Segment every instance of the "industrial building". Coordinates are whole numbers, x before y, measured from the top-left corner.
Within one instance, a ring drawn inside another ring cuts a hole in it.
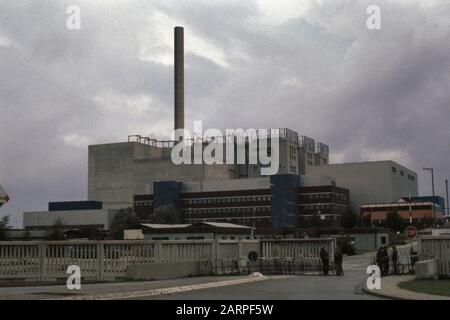
[[[336,179],[336,184],[341,187],[349,190],[351,196],[350,201],[353,211],[358,214],[360,205],[372,203],[392,203],[403,197],[414,197],[418,196],[418,184],[417,173],[391,160],[385,161],[378,161],[332,164],[307,167],[307,175],[327,175]]]
[[[53,228],[54,224],[58,220],[62,222],[64,231],[75,230],[80,230],[90,228],[100,230],[108,230],[112,220],[117,211],[113,209],[107,209],[103,208],[102,203],[94,201],[72,201],[68,202],[49,202],[48,211],[23,212],[23,225],[25,230],[33,231],[33,235],[38,236],[45,237],[46,233]]]
[[[293,228],[303,226],[308,226],[315,215],[325,224],[332,225],[338,225],[342,214],[346,213],[349,209],[349,195],[348,190],[335,186],[334,180],[324,176],[312,178],[293,174],[285,174],[259,178],[201,181],[203,182],[157,181],[148,185],[148,194],[134,195],[134,210],[142,220],[149,219],[156,208],[163,206],[172,206],[179,212],[182,223],[195,223],[204,221],[233,223],[261,228]]]
[[[227,180],[256,178],[261,176],[261,169],[265,166],[258,163],[253,165],[249,159],[250,139],[246,139],[243,143],[245,147],[245,164],[189,164],[177,165],[172,162],[171,157],[172,149],[177,141],[162,141],[138,135],[128,136],[128,141],[124,142],[95,145],[89,146],[88,154],[88,199],[102,202],[105,208],[120,208],[133,206],[133,196],[149,193],[147,186],[150,182],[165,180],[188,182],[192,181]],[[290,173],[298,175],[305,174],[308,167],[313,166],[327,164],[329,156],[329,147],[306,136],[299,136],[297,132],[289,129],[276,129],[279,146],[278,150],[270,150],[279,155],[278,175]],[[175,27],[174,34],[174,129],[184,129],[184,32],[182,27]],[[208,138],[207,136],[205,140],[200,142],[200,148],[205,149]],[[226,141],[231,137],[225,136],[222,141]],[[261,131],[271,132],[275,130],[266,129]],[[230,138],[237,139],[237,135]]]
[[[195,181],[230,180],[262,177],[261,172],[262,164],[249,164],[249,160],[244,164],[188,164],[176,165],[171,160],[171,152],[174,141],[160,141],[139,137],[131,137],[128,142],[89,146],[88,187],[88,200],[102,201],[106,208],[120,208],[132,206],[133,202],[133,196],[137,194],[145,194],[149,192],[147,188],[149,182],[161,180],[188,181]],[[299,137],[297,133],[288,129],[279,129],[279,174],[291,173],[299,175],[304,173],[307,167],[321,164],[328,163],[328,146],[319,143],[320,149],[315,151],[314,140],[304,137]],[[246,156],[248,160],[248,151]]]
[[[242,137],[235,135],[219,137],[223,144],[223,159],[236,158],[240,150],[245,162],[222,163],[174,164],[171,155],[179,140],[159,140],[131,134],[125,142],[90,145],[88,151],[88,200],[92,203],[102,203],[102,208],[84,208],[55,210],[51,208],[46,212],[24,212],[24,224],[27,229],[46,229],[58,218],[63,218],[66,225],[76,228],[84,226],[97,226],[104,229],[108,228],[111,218],[118,209],[132,207],[143,222],[149,220],[156,208],[167,205],[174,206],[182,224],[195,224],[204,222],[231,223],[272,230],[307,227],[320,221],[321,226],[335,227],[339,225],[340,217],[351,209],[358,214],[360,204],[378,202],[392,202],[403,196],[417,196],[417,174],[393,161],[385,161],[339,164],[329,164],[329,146],[289,129],[259,129],[256,143],[250,135],[240,141],[240,149],[235,145],[232,150],[225,148],[225,141],[236,141]],[[184,129],[184,28],[176,27],[174,40],[174,129]],[[276,153],[278,157],[278,174],[267,176],[261,174],[268,165],[250,161],[252,152],[256,149],[256,154],[260,155],[260,132],[267,132],[270,141],[278,141],[277,150],[270,147],[264,150],[268,155]],[[202,151],[206,149],[212,137],[181,137],[195,151],[196,146]]]
[[[379,226],[384,224],[388,213],[395,212],[399,214],[405,224],[409,224],[410,218],[413,225],[418,225],[427,221],[431,221],[435,220],[439,221],[443,221],[444,217],[444,210],[438,205],[430,201],[426,201],[422,202],[414,201],[409,202],[404,199],[400,199],[398,202],[386,203],[379,203],[365,204],[360,207],[361,218],[367,223],[371,225]]]

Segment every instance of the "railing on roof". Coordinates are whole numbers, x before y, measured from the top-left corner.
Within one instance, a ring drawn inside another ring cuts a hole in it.
[[[237,139],[242,138],[242,141],[247,141],[255,139],[269,138],[277,138],[282,139],[296,143],[300,142],[299,141],[298,133],[292,130],[285,128],[280,129],[256,129],[240,130],[236,129],[230,134],[214,137],[215,136],[199,136],[195,135],[189,139],[182,139],[188,145],[192,145],[194,142],[209,143],[214,140],[223,143],[228,142],[232,139]],[[171,148],[178,142],[174,140],[160,140],[139,135],[128,135],[128,142],[135,142],[156,147],[165,148]]]
[[[312,152],[316,151],[315,150],[315,143],[314,139],[311,138],[306,136],[301,136],[300,145],[301,147],[305,147],[308,150]]]
[[[323,155],[328,156],[329,154],[329,146],[325,144],[320,142],[316,142],[315,145],[315,153],[319,153]]]

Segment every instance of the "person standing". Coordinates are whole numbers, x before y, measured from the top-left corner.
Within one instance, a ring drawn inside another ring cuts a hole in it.
[[[385,275],[388,275],[389,273],[389,258],[388,247],[386,246],[385,245],[383,253],[384,259],[384,271]]]
[[[410,269],[411,272],[415,272],[415,263],[416,263],[418,259],[417,252],[411,246],[410,251],[410,262],[411,266]]]
[[[320,250],[320,257],[322,265],[323,273],[323,275],[328,275],[329,269],[329,255],[327,251],[326,251],[324,247],[323,246]]]
[[[337,276],[342,276],[344,275],[342,266],[343,258],[342,249],[339,247],[338,246],[334,255],[335,274]]]
[[[397,251],[395,246],[392,246],[392,252],[391,259],[393,264],[394,274],[398,274],[398,251]]]
[[[383,247],[379,247],[379,248],[376,255],[376,262],[380,270],[381,274],[383,274],[384,267],[383,262]]]

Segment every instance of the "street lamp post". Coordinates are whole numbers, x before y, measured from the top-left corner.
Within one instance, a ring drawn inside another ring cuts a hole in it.
[[[423,167],[423,170],[432,172],[431,173],[432,187],[432,203],[433,217],[434,223],[436,223],[436,219],[435,204],[435,199],[434,182],[434,170],[433,168]]]
[[[188,223],[191,224],[191,209],[189,206],[188,213]]]
[[[254,240],[255,229],[256,213],[256,207],[254,207],[253,210],[253,226],[251,230],[252,234],[251,235],[252,240]]]

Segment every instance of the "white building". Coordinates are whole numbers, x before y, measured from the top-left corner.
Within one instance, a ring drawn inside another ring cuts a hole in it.
[[[43,211],[23,212],[23,227],[27,230],[39,230],[43,232],[50,230],[58,219],[63,223],[65,230],[76,230],[90,227],[101,230],[108,230],[114,216],[118,210],[108,209],[103,209],[101,203],[97,202],[81,201],[75,202],[65,202],[49,203],[49,211]]]
[[[359,206],[363,204],[372,203],[385,203],[396,202],[402,197],[413,197],[418,195],[418,188],[417,173],[391,160],[379,161],[348,163],[320,165],[307,167],[307,175],[327,175],[335,178],[338,186],[349,190],[351,205],[355,213],[359,213]]]

